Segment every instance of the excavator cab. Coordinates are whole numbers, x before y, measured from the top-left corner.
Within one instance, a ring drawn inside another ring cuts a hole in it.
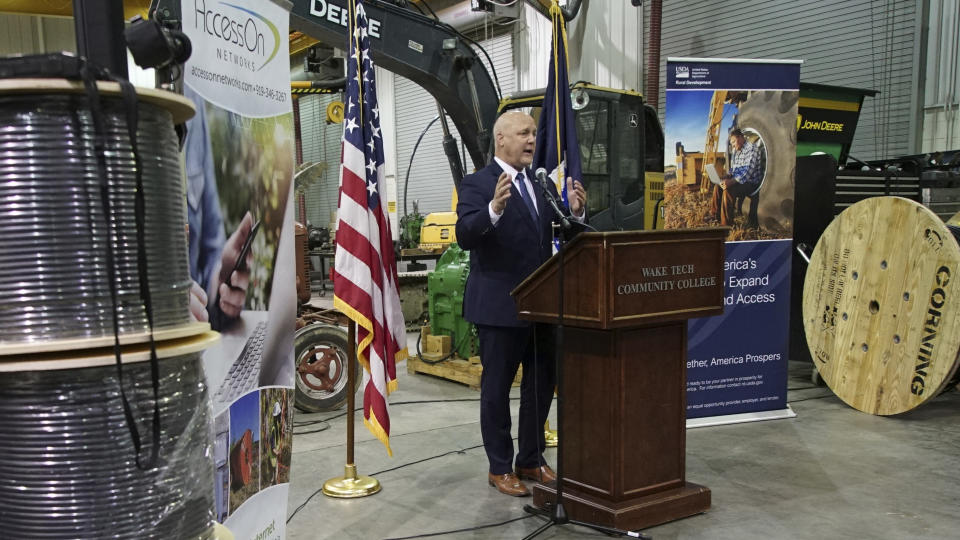
[[[591,225],[601,231],[650,229],[662,227],[663,169],[664,143],[663,133],[655,110],[644,103],[642,96],[637,92],[599,87],[580,82],[571,86],[571,99],[574,109],[583,175],[582,181],[588,193],[588,213]],[[526,109],[538,122],[544,93],[541,89],[514,94],[501,101],[497,114],[513,109]]]

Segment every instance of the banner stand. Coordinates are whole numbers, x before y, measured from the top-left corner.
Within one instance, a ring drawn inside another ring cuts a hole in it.
[[[793,236],[796,156],[796,130],[801,60],[697,58],[668,58],[665,112],[664,224],[666,229],[729,227],[725,246],[723,315],[691,319],[688,326],[686,415],[689,427],[794,417],[787,403],[790,313],[790,285]]]
[[[687,418],[686,423],[687,429],[699,428],[742,423],[784,419],[797,417],[797,412],[796,414],[788,404],[784,409],[724,415],[696,418]]]
[[[297,310],[293,195],[296,147],[289,66],[289,2],[254,0],[214,3],[179,0],[181,30],[191,42],[192,54],[182,67],[183,93],[195,106],[198,114],[190,119],[182,148],[185,194],[187,245],[191,283],[191,311],[197,320],[208,320],[221,334],[221,342],[203,352],[203,365],[213,419],[212,438],[214,517],[239,540],[278,540],[285,537],[293,450],[294,362],[294,333]],[[216,20],[217,32],[209,25]]]

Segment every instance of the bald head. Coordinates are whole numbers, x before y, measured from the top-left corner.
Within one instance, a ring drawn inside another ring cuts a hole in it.
[[[507,127],[514,124],[528,121],[532,122],[533,118],[528,114],[518,110],[505,112],[496,119],[493,130],[495,136],[502,134]]]
[[[518,111],[510,111],[500,116],[496,121],[494,126],[495,150],[496,156],[516,169],[520,170],[532,164],[536,138],[536,126],[532,117],[528,114]]]

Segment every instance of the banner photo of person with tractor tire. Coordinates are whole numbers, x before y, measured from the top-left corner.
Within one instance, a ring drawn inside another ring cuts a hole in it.
[[[666,228],[729,227],[725,265],[725,311],[721,316],[690,320],[688,330],[687,385],[687,418],[701,418],[700,424],[793,416],[786,403],[789,338],[789,306],[796,149],[796,126],[800,68],[800,61],[721,59],[669,58],[666,71],[664,220]]]
[[[295,142],[289,66],[288,9],[268,0],[238,0],[234,3],[181,1],[182,31],[190,38],[193,54],[183,68],[184,95],[192,100],[198,112],[188,123],[184,144],[191,276],[194,281],[190,310],[222,335],[219,343],[206,351],[203,358],[214,423],[214,486],[216,518],[239,540],[284,538],[291,463],[294,367],[293,340],[297,307],[294,257],[293,194]]]

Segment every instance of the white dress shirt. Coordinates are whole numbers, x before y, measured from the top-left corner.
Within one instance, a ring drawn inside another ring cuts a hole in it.
[[[519,190],[524,189],[535,209],[539,212],[537,205],[537,200],[534,193],[530,177],[529,171],[524,170],[524,177],[522,187],[517,180],[517,176],[520,171],[505,162],[498,157],[493,157],[497,164],[506,172],[510,174],[514,185]],[[492,200],[488,205],[488,211],[491,222],[495,227],[503,213],[498,214],[493,211]]]

